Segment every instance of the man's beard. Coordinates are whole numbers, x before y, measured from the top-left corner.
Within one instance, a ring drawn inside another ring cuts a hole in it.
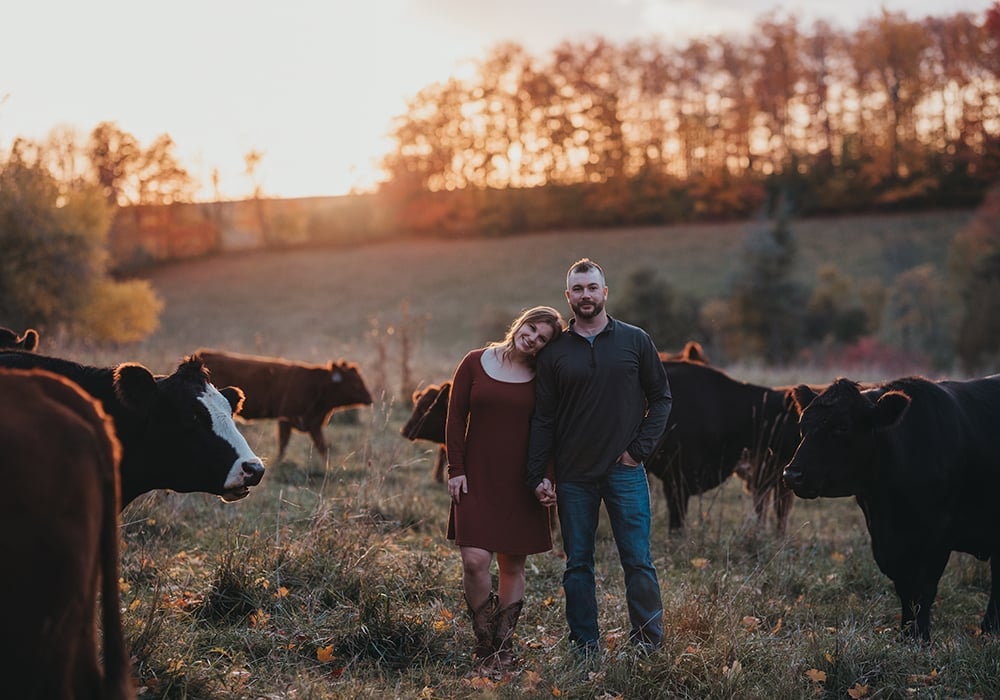
[[[591,302],[593,308],[591,311],[585,312],[581,310],[582,303],[571,307],[576,317],[586,320],[592,319],[598,315],[604,310],[605,306],[604,302],[599,300],[595,300]]]

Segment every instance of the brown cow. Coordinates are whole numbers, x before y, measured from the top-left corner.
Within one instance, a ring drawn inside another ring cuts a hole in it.
[[[447,457],[444,445],[446,438],[445,434],[447,411],[452,381],[448,380],[439,385],[432,384],[420,390],[415,391],[412,396],[413,409],[410,417],[401,430],[402,435],[411,440],[424,439],[438,444],[439,448],[434,470],[434,480],[443,483]]]
[[[5,564],[5,573],[0,579],[0,592],[5,608],[0,633],[3,696],[13,698],[133,698],[134,694],[121,623],[119,596],[119,493],[118,470],[121,451],[111,420],[96,401],[70,380],[43,370],[0,370],[0,448],[4,486],[0,493],[0,558]],[[104,671],[102,675],[96,632],[97,595],[101,598]]]
[[[293,428],[310,435],[313,443],[324,460],[330,448],[322,430],[335,410],[372,404],[372,398],[357,365],[342,360],[324,365],[305,364],[278,358],[246,355],[200,348],[195,354],[208,367],[213,382],[239,386],[246,395],[240,416],[246,419],[278,419],[278,462],[283,458]]]
[[[20,336],[14,331],[5,327],[0,327],[0,348],[20,349],[30,351],[36,350],[39,340],[39,335],[36,330],[29,328]]]

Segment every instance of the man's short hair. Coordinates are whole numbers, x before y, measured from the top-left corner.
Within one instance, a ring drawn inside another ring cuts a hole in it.
[[[573,263],[567,272],[566,279],[566,286],[569,290],[569,277],[575,273],[586,273],[595,270],[599,272],[602,282],[602,286],[606,286],[606,278],[603,268],[597,263],[586,257]]]

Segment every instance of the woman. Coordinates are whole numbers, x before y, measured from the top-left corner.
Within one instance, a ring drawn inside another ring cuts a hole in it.
[[[547,551],[552,547],[548,513],[525,484],[525,470],[530,419],[534,406],[534,355],[560,335],[564,324],[559,311],[545,305],[526,310],[512,322],[504,340],[467,353],[454,373],[446,421],[446,444],[451,504],[448,535],[461,548],[464,592],[476,639],[475,653],[479,670],[506,670],[513,662],[513,633],[522,608],[525,585],[525,563],[527,555]],[[494,595],[490,567],[495,552],[498,566],[498,591]]]

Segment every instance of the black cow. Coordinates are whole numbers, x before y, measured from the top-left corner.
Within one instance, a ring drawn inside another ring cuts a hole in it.
[[[243,399],[242,391],[231,386],[218,391],[208,380],[208,373],[202,362],[191,358],[184,360],[172,375],[156,377],[140,364],[124,363],[112,368],[89,367],[68,360],[22,351],[0,350],[0,367],[47,370],[71,379],[101,403],[106,413],[111,416],[123,451],[121,465],[121,505],[122,509],[141,494],[154,489],[169,489],[180,492],[205,492],[217,495],[227,502],[246,497],[250,488],[261,481],[265,469],[235,425],[233,417]]]
[[[448,380],[439,385],[432,384],[422,389],[415,391],[412,395],[413,408],[410,417],[401,429],[401,434],[408,439],[413,440],[421,439],[430,441],[439,445],[434,471],[434,480],[440,482],[444,482],[444,473],[447,460],[445,446],[446,437],[445,433],[447,412],[452,381]]]
[[[893,582],[902,608],[902,634],[930,641],[930,613],[941,575],[953,550],[991,561],[992,582],[990,599],[980,627],[984,633],[1000,632],[1000,511],[995,504],[1000,485],[1000,443],[996,442],[1000,423],[1000,374],[981,379],[933,382],[919,377],[902,378],[866,390],[848,379],[839,379],[818,395],[807,386],[794,389],[801,436],[800,445],[784,471],[784,480],[800,498],[854,496],[865,516],[876,564]]]
[[[765,460],[775,449],[784,450],[789,458],[797,442],[795,426],[786,427],[788,412],[784,390],[737,381],[718,369],[697,362],[663,361],[674,401],[661,442],[646,463],[647,471],[662,479],[669,512],[669,528],[674,531],[683,527],[689,498],[719,486],[732,474],[740,461],[749,455]],[[774,503],[780,529],[784,527],[790,505],[779,496]],[[767,449],[743,452],[764,445],[773,447],[770,454]],[[791,447],[787,447],[786,433],[794,435]]]
[[[701,344],[696,341],[688,341],[682,350],[676,353],[672,353],[661,351],[659,354],[661,361],[683,361],[694,362],[708,365],[710,362]]]
[[[36,330],[29,328],[20,336],[14,331],[5,327],[0,327],[0,349],[21,349],[31,351],[36,349],[39,341],[39,335]]]

